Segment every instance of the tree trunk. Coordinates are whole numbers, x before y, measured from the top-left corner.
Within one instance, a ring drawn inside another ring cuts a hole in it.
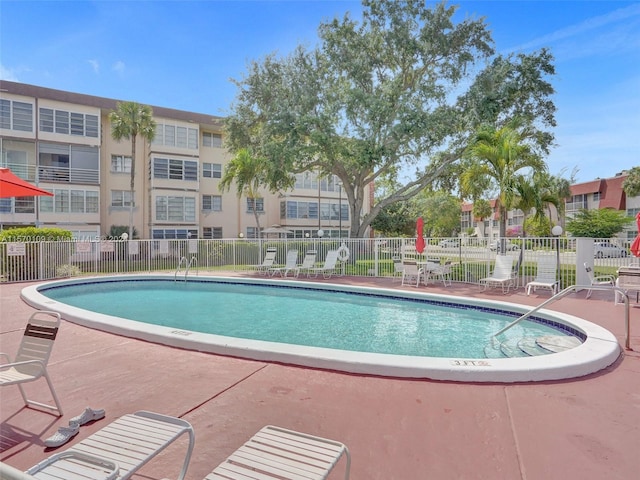
[[[135,176],[136,154],[136,134],[132,134],[132,156],[131,161],[130,184],[130,196],[129,227],[129,239],[133,239],[133,220],[135,200],[135,187]]]

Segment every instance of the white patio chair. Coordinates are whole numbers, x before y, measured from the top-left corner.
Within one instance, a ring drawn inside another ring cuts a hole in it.
[[[177,480],[184,480],[193,449],[195,438],[192,426],[186,420],[151,412],[139,411],[132,414],[124,415],[60,454],[55,455],[28,469],[26,473],[37,479],[92,480],[101,480],[112,478],[119,480],[129,480],[138,470],[184,434],[188,435],[189,443],[181,471]]]
[[[443,264],[438,264],[434,262],[427,262],[432,264],[425,268],[425,275],[427,279],[440,279],[445,287],[451,285],[451,266],[452,262],[448,260]]]
[[[483,290],[485,290],[489,287],[494,287],[501,286],[504,294],[508,293],[509,289],[516,285],[516,279],[513,272],[513,257],[506,255],[497,255],[493,271],[489,276],[481,279],[478,282],[480,286],[484,286]]]
[[[325,259],[323,266],[310,268],[307,271],[307,275],[309,278],[312,274],[316,278],[320,272],[321,274],[322,272],[323,278],[327,279],[331,277],[333,273],[335,273],[336,266],[338,259],[338,255],[339,255],[337,250],[329,250]]]
[[[279,274],[285,278],[290,271],[295,271],[297,264],[298,250],[288,250],[287,253],[285,264],[284,266],[276,267],[269,268],[268,270],[271,274],[271,276],[276,276],[274,275]]]
[[[602,275],[594,276],[593,269],[588,263],[584,263],[584,266],[590,281],[590,286],[599,286],[606,285],[615,286],[615,277],[612,275]],[[592,293],[592,289],[588,289],[586,297],[588,300]]]
[[[273,267],[276,258],[277,250],[275,247],[269,247],[266,251],[262,264],[254,266],[256,273],[265,275],[268,273],[269,269]]]
[[[61,406],[47,370],[47,366],[60,323],[60,316],[57,312],[39,311],[32,314],[28,321],[23,337],[14,361],[5,353],[0,353],[3,362],[0,366],[0,386],[17,385],[26,406],[35,406],[51,410],[59,416],[63,415]],[[22,384],[35,381],[42,377],[45,378],[56,406],[28,399]]]
[[[396,279],[401,279],[402,277],[403,272],[404,268],[401,257],[397,256],[393,256],[392,259],[394,265],[393,280],[394,281],[396,281]]]
[[[302,264],[296,266],[294,270],[294,276],[297,278],[301,272],[308,274],[309,270],[315,267],[317,253],[316,249],[307,251],[303,260]]]
[[[412,260],[405,260],[403,263],[403,267],[402,280],[401,285],[403,286],[407,284],[413,285],[415,281],[415,286],[418,287],[420,282],[421,277],[423,276],[424,270],[418,266],[416,262]]]
[[[532,289],[535,292],[537,288],[542,288],[551,290],[553,296],[558,292],[559,283],[557,276],[557,258],[550,255],[543,255],[538,258],[537,265],[536,275],[533,281],[527,283],[526,287],[527,295],[530,295]]]

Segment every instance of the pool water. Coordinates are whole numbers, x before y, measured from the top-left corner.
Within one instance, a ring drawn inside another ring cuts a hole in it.
[[[393,297],[301,288],[237,283],[202,282],[198,281],[180,282],[156,280],[136,280],[64,286],[40,290],[45,296],[66,304],[104,314],[178,329],[233,337],[351,351],[432,357],[485,358],[484,349],[493,334],[520,315],[476,307]],[[520,338],[527,336],[570,334],[536,321],[525,321],[507,331],[506,338]]]

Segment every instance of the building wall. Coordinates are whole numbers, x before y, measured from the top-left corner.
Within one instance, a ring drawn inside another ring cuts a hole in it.
[[[130,196],[130,140],[113,141],[108,114],[117,107],[117,100],[55,90],[12,82],[0,81],[0,100],[3,109],[0,126],[1,164],[10,167],[16,174],[40,187],[55,193],[55,197],[41,197],[33,199],[4,199],[0,205],[2,227],[28,225],[55,226],[71,230],[77,236],[108,235],[112,226],[129,226]],[[140,238],[168,238],[190,236],[217,238],[255,236],[255,217],[245,197],[238,198],[235,186],[223,194],[219,189],[220,177],[231,156],[225,148],[222,133],[223,118],[159,107],[152,107],[157,124],[156,137],[150,144],[138,138],[136,146],[136,167],[134,187],[134,226]],[[339,189],[297,188],[287,192],[261,192],[259,216],[261,229],[280,224],[292,231],[291,236],[316,236],[319,228],[337,236],[340,220],[333,214],[325,218],[291,217],[287,215],[286,202],[314,203],[321,202],[320,211],[334,209],[341,202],[346,209],[346,201]],[[349,223],[346,217],[342,220],[343,236],[348,232]],[[369,210],[370,198],[367,194],[365,212]]]

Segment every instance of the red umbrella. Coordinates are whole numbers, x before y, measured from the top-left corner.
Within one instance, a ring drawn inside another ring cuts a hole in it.
[[[11,172],[10,168],[0,168],[0,198],[22,197],[37,196],[53,196],[53,194],[45,190],[39,188],[23,180]]]
[[[425,241],[423,237],[423,227],[424,225],[422,217],[418,217],[416,224],[416,231],[417,237],[415,246],[417,253],[422,254],[425,248]]]
[[[640,211],[636,216],[636,221],[639,232],[635,239],[634,240],[630,248],[632,254],[637,257],[640,257]]]

